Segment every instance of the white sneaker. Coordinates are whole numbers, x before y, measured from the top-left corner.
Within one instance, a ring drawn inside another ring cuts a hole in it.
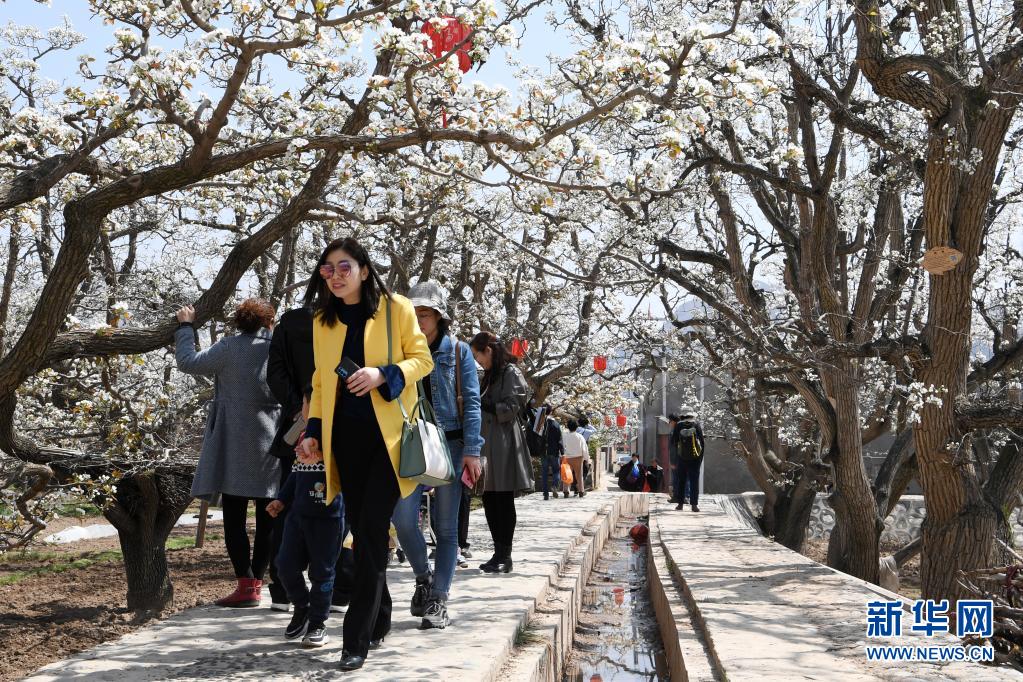
[[[459,552],[456,559],[457,565],[461,568],[466,568],[470,565],[467,559],[461,552]]]
[[[271,609],[277,611],[285,612],[289,612],[291,608],[291,604],[288,602],[271,602]]]

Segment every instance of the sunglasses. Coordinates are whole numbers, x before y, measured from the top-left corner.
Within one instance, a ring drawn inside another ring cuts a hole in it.
[[[340,261],[335,265],[329,263],[319,266],[319,272],[323,279],[328,280],[332,279],[335,273],[339,273],[343,278],[347,278],[351,273],[353,269],[352,263],[348,261]]]

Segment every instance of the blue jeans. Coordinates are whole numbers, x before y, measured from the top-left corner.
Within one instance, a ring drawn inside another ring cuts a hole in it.
[[[549,493],[548,481],[548,471],[552,475],[553,490],[556,492],[562,488],[560,469],[561,457],[557,455],[553,456],[548,455],[542,458],[541,465],[542,490],[545,496]]]
[[[436,538],[435,568],[431,598],[447,601],[456,566],[458,550],[458,532],[459,512],[462,496],[461,478],[463,458],[462,452],[463,440],[447,440],[457,481],[435,488],[433,506],[436,512],[433,530]],[[426,542],[419,526],[419,513],[424,486],[419,485],[410,496],[399,500],[393,513],[392,520],[397,532],[398,539],[417,577],[422,577],[430,572]]]

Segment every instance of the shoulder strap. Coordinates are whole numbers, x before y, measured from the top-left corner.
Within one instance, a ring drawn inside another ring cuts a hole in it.
[[[388,365],[393,364],[392,355],[392,342],[391,319],[391,311],[390,298],[384,293],[386,312],[387,338],[388,350]]]
[[[455,371],[456,403],[458,416],[460,423],[463,419],[464,409],[464,401],[462,391],[461,364],[460,349],[460,341],[454,336]]]

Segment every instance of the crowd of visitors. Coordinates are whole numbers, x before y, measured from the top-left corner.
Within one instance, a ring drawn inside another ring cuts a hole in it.
[[[233,315],[238,334],[222,338],[206,350],[197,350],[194,309],[187,305],[177,312],[176,359],[180,370],[213,378],[214,390],[191,494],[223,509],[225,545],[238,583],[235,590],[216,604],[231,607],[259,606],[264,579],[269,572],[271,608],[292,613],[283,638],[314,648],[329,642],[327,624],[331,611],[343,611],[341,670],[359,670],[373,650],[383,646],[392,624],[392,602],[386,577],[394,537],[416,576],[410,611],[424,629],[445,628],[452,620],[447,608],[457,566],[466,566],[470,551],[468,520],[471,494],[480,496],[495,550],[478,568],[496,575],[512,572],[517,497],[535,490],[531,455],[539,457],[543,496],[584,497],[590,469],[588,441],[595,431],[584,416],[569,416],[563,429],[549,405],[532,406],[527,384],[505,340],[484,330],[465,342],[450,333],[453,321],[444,289],[437,282],[421,281],[404,296],[389,291],[364,248],[352,238],[330,242],[318,257],[299,307],[280,315],[262,299],[244,300]],[[256,516],[253,539],[246,528],[250,501]],[[425,516],[435,548],[430,554],[422,523]],[[411,476],[407,471],[419,462],[428,468]],[[435,451],[443,452],[441,469],[436,469]],[[422,512],[428,494],[430,514]]]

